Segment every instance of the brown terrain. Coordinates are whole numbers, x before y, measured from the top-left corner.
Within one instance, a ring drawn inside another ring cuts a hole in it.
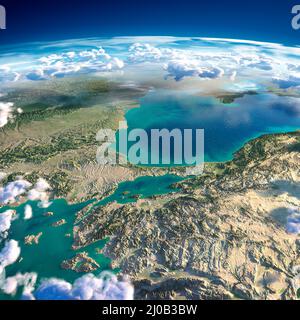
[[[74,247],[83,247],[97,240],[111,237],[103,252],[112,259],[114,267],[119,267],[123,274],[129,275],[135,286],[136,299],[295,299],[297,292],[297,268],[300,264],[300,247],[299,236],[286,232],[286,223],[290,207],[300,207],[300,132],[263,136],[248,143],[237,153],[231,162],[207,165],[205,174],[178,184],[182,191],[141,201],[133,204],[120,205],[115,203],[96,208],[75,227]]]

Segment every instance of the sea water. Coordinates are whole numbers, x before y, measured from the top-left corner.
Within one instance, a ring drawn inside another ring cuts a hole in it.
[[[38,202],[34,202],[30,201],[21,205],[16,208],[4,207],[0,209],[0,214],[9,209],[14,209],[17,213],[17,218],[12,223],[7,239],[12,239],[18,241],[21,249],[21,255],[19,260],[6,268],[6,277],[13,276],[18,273],[36,272],[38,275],[39,280],[46,278],[57,278],[72,282],[83,274],[70,270],[61,269],[61,263],[65,260],[70,259],[80,252],[85,252],[101,266],[94,274],[98,274],[105,270],[116,272],[119,270],[112,270],[111,265],[111,260],[100,253],[109,239],[103,239],[79,250],[72,250],[73,238],[73,229],[76,219],[76,213],[94,202],[93,200],[77,204],[68,204],[66,200],[62,199],[57,199],[52,202],[51,206],[46,209],[39,207]],[[133,181],[121,183],[114,193],[101,201],[97,205],[104,205],[114,201],[121,203],[135,202],[137,197],[144,198],[156,195],[165,194],[174,191],[171,185],[182,180],[182,178],[175,175],[166,175],[157,177],[140,177]],[[38,244],[27,245],[24,241],[26,236],[39,234],[42,231],[42,235],[39,239]],[[26,205],[30,205],[33,210],[33,217],[28,220],[24,220],[24,210]],[[53,224],[61,220],[64,219],[65,223],[59,226],[54,227]],[[0,299],[6,299],[10,297],[0,294]],[[4,241],[0,245],[0,252],[4,245]]]
[[[183,131],[185,129],[204,129],[205,139],[204,150],[206,162],[218,162],[231,160],[234,153],[242,147],[247,142],[252,139],[268,133],[280,133],[294,131],[300,128],[300,118],[299,99],[267,93],[254,95],[247,95],[237,99],[232,103],[224,104],[221,100],[214,97],[207,97],[199,96],[186,92],[177,92],[170,90],[155,90],[148,93],[145,97],[140,100],[140,107],[128,111],[126,115],[128,130],[139,128],[147,130],[149,137],[151,129],[167,129],[171,130],[177,128]]]

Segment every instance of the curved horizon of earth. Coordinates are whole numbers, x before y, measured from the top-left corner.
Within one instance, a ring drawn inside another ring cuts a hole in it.
[[[81,39],[55,42],[26,44],[0,47],[0,102],[9,102],[13,91],[19,88],[39,86],[52,80],[92,76],[99,77],[117,83],[126,88],[135,88],[144,87],[149,92],[140,100],[140,108],[129,110],[125,115],[130,129],[141,128],[148,130],[154,129],[205,129],[205,159],[208,163],[230,160],[235,152],[250,140],[264,134],[293,131],[300,128],[300,105],[299,101],[300,73],[300,49],[296,47],[287,47],[281,44],[267,43],[243,40],[199,38],[153,37],[122,37],[109,39]]]

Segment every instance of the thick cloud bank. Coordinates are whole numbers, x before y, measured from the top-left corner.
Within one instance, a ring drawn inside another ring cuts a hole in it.
[[[129,281],[125,280],[119,281],[116,276],[109,273],[102,273],[99,277],[89,274],[83,276],[75,281],[73,285],[63,280],[55,279],[44,280],[39,287],[33,293],[22,296],[24,299],[51,300],[133,300],[134,290]]]
[[[128,61],[133,64],[152,63],[163,64],[169,76],[179,81],[187,77],[199,77],[203,79],[213,79],[225,77],[232,81],[236,81],[238,76],[247,76],[265,79],[272,82],[282,88],[288,88],[300,85],[300,78],[299,74],[300,68],[300,51],[298,48],[286,47],[277,44],[225,39],[201,39],[182,40],[180,44],[170,42],[170,47],[165,43],[161,46],[156,47],[148,43],[135,43],[130,46]],[[294,54],[294,63],[291,63],[291,54]]]
[[[268,86],[273,85],[283,89],[296,88],[300,87],[300,48],[283,46],[281,44],[229,39],[162,37],[120,37],[122,38],[103,39],[99,38],[89,39],[70,40],[62,42],[33,44],[28,44],[34,54],[24,54],[20,60],[21,53],[14,49],[15,54],[11,55],[9,60],[4,57],[0,59],[0,82],[5,82],[30,80],[41,80],[92,73],[105,73],[117,70],[123,70],[125,78],[127,73],[130,79],[133,72],[143,73],[145,66],[145,72],[149,65],[155,64],[162,72],[162,76],[170,77],[177,81],[193,77],[208,80],[223,78],[236,83],[242,81],[254,79],[256,83],[268,82]],[[132,66],[138,68],[133,71]],[[124,68],[125,64],[129,68]]]
[[[134,296],[134,289],[131,283],[127,279],[119,280],[115,275],[108,272],[104,272],[98,276],[91,274],[87,274],[79,278],[72,284],[64,280],[54,278],[42,280],[41,284],[35,289],[38,276],[36,273],[17,274],[14,276],[6,278],[0,282],[0,289],[5,293],[9,295],[15,295],[19,286],[23,286],[23,292],[22,299],[25,300],[133,300]],[[15,251],[15,255],[10,257],[12,262],[17,256]]]
[[[11,81],[15,82],[21,80],[44,80],[52,78],[61,78],[69,75],[84,74],[94,72],[108,72],[121,69],[124,67],[124,63],[120,58],[113,57],[106,53],[104,49],[100,47],[101,48],[79,51],[70,51],[62,53],[49,54],[49,55],[40,57],[39,59],[32,61],[25,62],[22,68],[18,67],[19,63],[15,65],[0,65],[0,72],[2,68],[2,74],[0,77],[0,81]]]

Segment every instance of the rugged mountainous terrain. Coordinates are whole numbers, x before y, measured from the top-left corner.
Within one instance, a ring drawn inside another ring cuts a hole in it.
[[[297,268],[300,264],[300,244],[298,235],[287,232],[287,219],[292,210],[300,209],[300,132],[286,134],[280,134],[263,136],[248,143],[236,154],[232,162],[207,165],[204,175],[190,179],[178,184],[180,192],[175,191],[171,194],[144,200],[138,200],[137,203],[122,205],[113,203],[103,207],[94,208],[75,228],[75,238],[74,247],[81,247],[100,239],[111,237],[103,252],[112,259],[114,267],[119,267],[123,274],[129,275],[135,285],[135,298],[150,299],[278,299],[292,299],[296,297],[297,285]]]

